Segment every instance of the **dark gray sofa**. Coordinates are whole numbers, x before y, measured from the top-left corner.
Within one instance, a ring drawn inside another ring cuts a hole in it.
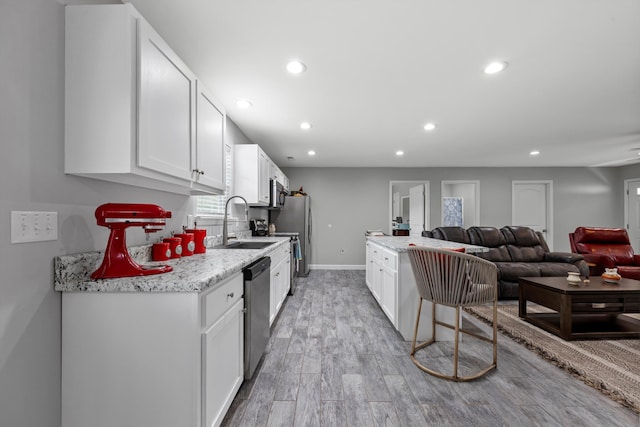
[[[493,227],[481,227],[477,226],[466,229],[459,227],[438,227],[430,231],[428,237],[488,247],[489,251],[475,254],[494,263],[498,266],[499,292],[499,299],[517,299],[519,294],[518,277],[566,276],[568,272],[578,272],[582,275],[588,276],[589,272],[588,266],[581,255],[562,252],[550,252],[548,246],[541,233],[537,233],[529,227],[515,226],[506,226],[500,229]]]

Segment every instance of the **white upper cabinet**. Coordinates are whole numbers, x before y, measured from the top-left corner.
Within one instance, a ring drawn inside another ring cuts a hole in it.
[[[224,110],[216,104],[188,67],[130,4],[116,5],[74,5],[66,7],[65,144],[65,172],[100,179],[184,194],[205,193],[221,193],[224,188],[223,140],[225,116]]]
[[[138,165],[143,167],[187,180],[191,180],[192,170],[191,148],[195,138],[194,104],[195,98],[196,77],[152,28],[145,22],[139,19],[138,34],[140,56],[139,67],[140,65]]]
[[[204,186],[224,190],[225,186],[225,155],[224,150],[225,114],[206,87],[198,80],[197,85],[196,144],[195,157],[192,163],[196,165],[193,171],[194,187]]]
[[[271,161],[261,148],[256,144],[238,144],[234,146],[234,185],[235,189],[234,193],[245,198],[249,205],[258,206],[268,206],[270,197],[269,192],[269,184],[271,169],[270,165]]]

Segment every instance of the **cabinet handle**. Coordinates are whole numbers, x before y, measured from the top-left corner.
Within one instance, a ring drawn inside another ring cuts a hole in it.
[[[234,297],[234,293],[232,292],[228,294],[227,293],[227,298],[232,298]]]
[[[193,169],[192,172],[198,175],[204,175],[205,172],[198,169]]]
[[[388,261],[390,259],[387,257],[385,257],[385,261]]]

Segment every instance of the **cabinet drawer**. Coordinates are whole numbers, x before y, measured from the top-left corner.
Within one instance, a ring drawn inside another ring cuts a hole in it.
[[[230,308],[243,297],[243,278],[242,274],[239,274],[227,280],[208,293],[202,296],[203,311],[202,326],[206,328],[212,324],[218,319]]]
[[[372,244],[371,248],[371,252],[373,260],[377,262],[382,262],[383,256],[383,251],[384,251],[380,246]]]
[[[290,257],[290,245],[284,245],[267,254],[271,259],[271,264],[272,268],[280,262]]]
[[[393,252],[389,251],[385,249],[386,250],[382,250],[382,261],[383,265],[391,270],[397,270],[397,254]]]

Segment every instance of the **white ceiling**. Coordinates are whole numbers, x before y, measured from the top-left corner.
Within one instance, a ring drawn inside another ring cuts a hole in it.
[[[400,167],[441,166],[588,166],[628,164],[640,160],[640,35],[640,1],[632,0],[139,0],[130,1],[222,102],[230,118],[281,167],[312,166],[377,166]],[[482,73],[485,64],[496,59],[509,61],[506,72],[491,76]],[[298,58],[308,66],[304,74],[293,77],[284,71],[287,60]],[[252,101],[253,108],[242,111],[234,104],[239,97]],[[431,133],[423,131],[423,125],[431,120],[439,126]],[[314,127],[306,132],[298,127],[301,121],[310,121]],[[542,151],[536,158],[527,154],[533,149]],[[404,157],[395,157],[395,151],[404,149]],[[318,153],[313,158],[306,154],[311,148]]]

